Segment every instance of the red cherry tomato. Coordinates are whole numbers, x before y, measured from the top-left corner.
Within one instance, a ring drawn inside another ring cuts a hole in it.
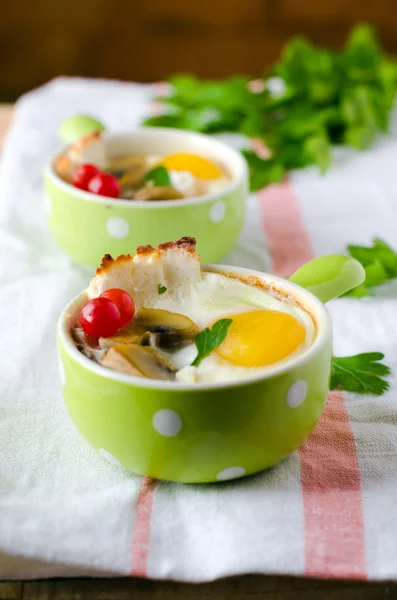
[[[99,173],[90,180],[88,184],[88,191],[103,196],[118,198],[120,191],[120,186],[118,181],[113,175],[106,173]]]
[[[131,321],[134,315],[135,310],[135,306],[133,300],[129,294],[125,290],[118,288],[113,288],[103,292],[100,296],[100,298],[106,298],[111,301],[115,303],[118,307],[120,311],[121,318],[120,319],[120,327],[122,327]]]
[[[106,298],[99,298],[88,301],[82,308],[80,314],[80,322],[83,329],[87,335],[97,339],[101,337],[112,337],[120,328],[120,309],[115,303]]]
[[[75,170],[72,177],[72,183],[74,186],[86,191],[88,191],[88,185],[91,179],[100,173],[100,171],[95,165],[87,163],[79,166]]]

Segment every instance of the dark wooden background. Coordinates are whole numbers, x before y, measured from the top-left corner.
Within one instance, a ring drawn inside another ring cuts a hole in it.
[[[61,74],[113,78],[141,81],[157,81],[174,72],[194,72],[202,76],[217,77],[237,73],[258,74],[276,58],[287,39],[293,34],[302,33],[311,37],[315,42],[337,47],[341,45],[351,25],[359,21],[368,21],[378,26],[380,35],[386,49],[397,54],[397,12],[396,0],[64,0],[60,2],[52,0],[1,0],[0,26],[0,100],[13,100],[23,92]]]
[[[246,576],[227,579],[201,585],[181,584],[173,582],[162,582],[133,579],[105,580],[67,580],[61,579],[49,581],[0,583],[0,600],[395,600],[397,596],[397,585],[389,584],[332,581],[328,582],[303,579],[253,576]]]

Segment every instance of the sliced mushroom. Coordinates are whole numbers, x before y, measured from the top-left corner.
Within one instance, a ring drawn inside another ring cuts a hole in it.
[[[192,342],[192,338],[183,337],[181,333],[174,331],[170,332],[166,331],[160,332],[147,332],[143,338],[141,342],[142,345],[147,345],[156,348],[162,348],[170,351],[180,349],[188,345]]]
[[[181,348],[189,344],[194,340],[200,330],[191,319],[184,315],[160,309],[149,309],[141,308],[135,319],[137,325],[141,327],[148,333],[143,338],[141,343],[156,347],[171,349]]]
[[[76,343],[78,345],[83,344],[85,341],[85,334],[82,328],[80,327],[75,327],[71,330],[71,334],[73,339]]]
[[[152,379],[169,380],[174,380],[177,369],[172,360],[158,349],[146,346],[142,346],[135,344],[125,344],[110,348],[102,359],[101,364],[106,367],[121,373]]]
[[[130,323],[114,335],[114,336],[106,338],[99,338],[99,344],[100,348],[108,349],[116,345],[133,344],[141,344],[147,330],[144,326],[140,324],[135,317]]]
[[[158,347],[165,346],[163,336],[165,334],[158,333],[154,333],[147,331],[144,336],[141,342],[141,345],[154,347],[154,348]]]
[[[109,161],[107,166],[108,170],[114,173],[141,169],[146,170],[147,164],[146,156],[142,155],[129,155],[125,156],[114,157]]]
[[[174,349],[181,348],[191,343],[196,336],[199,330],[193,321],[189,318],[183,315],[160,309],[146,309],[142,308],[127,326],[122,329],[115,335],[111,337],[99,339],[99,347],[103,349],[107,349],[116,345],[133,344],[170,349]]]
[[[185,332],[194,331],[196,335],[199,330],[194,322],[188,317],[182,314],[169,311],[168,310],[152,308],[141,308],[137,314],[135,319],[137,323],[148,330],[153,332],[160,331],[164,328]]]
[[[73,338],[80,352],[86,356],[86,357],[99,363],[104,355],[104,351],[99,346],[97,340],[88,337],[80,327],[74,327],[71,332]]]
[[[74,327],[72,330],[72,336],[74,340],[77,344],[86,344],[92,348],[95,349],[99,349],[99,345],[98,340],[87,335],[81,327]]]
[[[121,189],[120,195],[120,199],[132,200],[135,199],[135,194],[134,190],[130,189]]]
[[[126,358],[114,347],[111,347],[105,354],[100,362],[101,365],[112,370],[120,373],[134,376],[139,377],[143,377],[142,373]]]
[[[146,170],[145,165],[141,165],[143,166],[139,166],[126,170],[128,171],[121,172],[119,182],[122,189],[127,189],[139,187],[142,183]]]
[[[184,197],[182,193],[172,187],[166,186],[149,186],[139,189],[135,194],[135,200],[144,200],[148,201],[153,200],[166,200],[181,199]]]

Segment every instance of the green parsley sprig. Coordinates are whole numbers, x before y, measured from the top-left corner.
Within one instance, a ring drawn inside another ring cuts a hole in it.
[[[390,367],[380,362],[385,356],[379,352],[370,352],[348,357],[333,357],[330,389],[340,388],[345,391],[366,395],[374,395],[379,396],[385,393],[389,388],[389,383],[383,378],[391,373]]]
[[[374,288],[397,278],[397,254],[386,242],[379,238],[374,238],[371,246],[348,245],[347,248],[348,253],[362,264],[366,272],[366,278],[363,284],[352,290],[345,295],[358,298],[374,294]]]
[[[155,186],[165,186],[167,187],[171,185],[171,182],[168,170],[164,166],[160,165],[153,168],[147,172],[144,178],[145,182],[151,182]]]
[[[211,329],[207,327],[196,336],[195,342],[198,352],[197,356],[192,363],[192,366],[199,366],[202,360],[206,357],[223,342],[226,337],[229,328],[232,322],[232,319],[223,318],[215,322]]]
[[[360,150],[369,147],[379,132],[388,132],[390,116],[397,88],[397,62],[382,51],[372,28],[366,25],[357,25],[352,31],[343,50],[336,52],[315,46],[304,37],[295,37],[286,45],[279,59],[272,68],[260,76],[263,81],[263,88],[255,89],[246,75],[222,80],[201,80],[189,74],[170,78],[171,90],[169,96],[157,98],[165,108],[166,113],[146,119],[145,125],[173,127],[209,133],[227,131],[261,139],[269,151],[269,158],[262,159],[252,152],[245,153],[250,169],[252,191],[270,183],[279,182],[289,170],[315,165],[324,173],[331,164],[331,149],[333,145],[346,144]]]

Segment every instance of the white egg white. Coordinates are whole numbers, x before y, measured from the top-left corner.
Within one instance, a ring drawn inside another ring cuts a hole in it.
[[[220,319],[232,314],[258,310],[273,310],[287,313],[293,316],[304,326],[306,334],[305,339],[298,349],[284,360],[289,360],[309,347],[313,341],[315,333],[314,323],[308,313],[292,302],[279,298],[257,287],[253,287],[238,280],[229,278],[215,273],[203,273],[201,281],[192,287],[191,293],[183,300],[177,301],[167,296],[160,296],[155,307],[180,313],[189,317],[201,328],[205,328]],[[241,378],[256,372],[270,370],[273,366],[263,367],[250,367],[236,366],[221,358],[214,352],[204,359],[194,371],[190,366],[198,353],[196,347],[194,343],[172,354],[172,358],[179,370],[177,374],[177,380],[187,382],[198,381],[209,382],[222,381]]]
[[[186,197],[190,197],[210,193],[214,193],[220,191],[229,185],[232,179],[228,176],[224,175],[215,179],[203,179],[196,177],[189,171],[184,171],[170,170],[169,173],[171,181],[171,185]]]

